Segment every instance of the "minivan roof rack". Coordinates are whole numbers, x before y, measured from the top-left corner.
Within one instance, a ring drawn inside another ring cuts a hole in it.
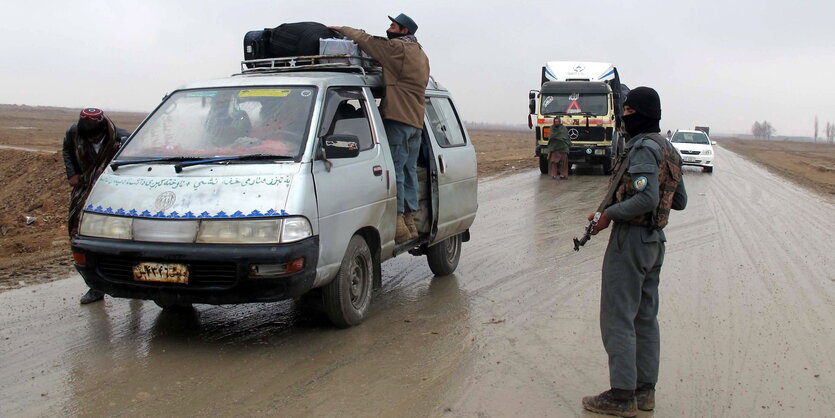
[[[334,71],[357,72],[364,75],[368,72],[377,73],[382,71],[379,63],[373,59],[368,57],[343,54],[341,55],[324,55],[271,58],[241,61],[241,74],[290,72],[301,71]]]

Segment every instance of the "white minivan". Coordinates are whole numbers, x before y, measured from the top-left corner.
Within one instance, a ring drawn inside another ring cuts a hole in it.
[[[85,203],[78,236],[71,241],[77,268],[89,286],[112,296],[153,300],[163,308],[183,307],[195,303],[224,304],[283,300],[309,293],[322,298],[324,310],[335,325],[345,327],[361,323],[366,316],[373,289],[381,286],[381,262],[406,252],[427,256],[429,266],[437,276],[453,273],[477,211],[476,154],[449,92],[432,79],[427,86],[425,124],[418,163],[420,209],[416,220],[420,237],[403,244],[395,244],[396,179],[383,122],[377,106],[385,91],[380,69],[317,59],[271,59],[268,66],[247,64],[239,75],[188,84],[168,94],[127,141],[95,183]]]

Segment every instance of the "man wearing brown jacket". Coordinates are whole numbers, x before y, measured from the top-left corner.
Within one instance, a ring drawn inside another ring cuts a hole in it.
[[[420,146],[425,106],[425,92],[430,72],[428,59],[414,35],[418,26],[408,15],[400,14],[395,18],[389,17],[391,24],[387,32],[388,39],[369,35],[363,31],[348,27],[329,27],[357,43],[360,48],[382,65],[386,94],[380,106],[396,172],[398,215],[395,242],[402,243],[418,237],[418,233],[413,220],[418,207],[416,164]]]

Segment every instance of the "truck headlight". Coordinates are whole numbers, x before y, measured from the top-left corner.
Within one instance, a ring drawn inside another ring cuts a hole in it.
[[[702,156],[703,155],[712,155],[712,150],[708,149],[701,151]]]
[[[93,213],[85,212],[82,216],[81,222],[79,228],[79,234],[83,236],[118,239],[128,240],[132,239],[132,218],[97,214]]]

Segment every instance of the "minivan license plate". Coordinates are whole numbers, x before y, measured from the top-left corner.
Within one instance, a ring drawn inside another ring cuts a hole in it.
[[[181,264],[145,262],[137,263],[133,268],[133,272],[134,280],[138,281],[176,283],[187,284],[189,275],[188,266]]]

